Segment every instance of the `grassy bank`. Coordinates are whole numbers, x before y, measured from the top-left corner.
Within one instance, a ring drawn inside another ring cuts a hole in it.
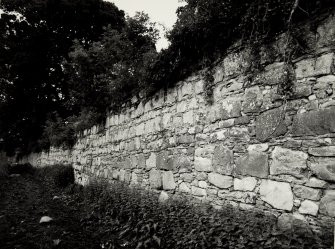
[[[332,248],[332,230],[326,230],[320,238],[306,228],[300,228],[290,232],[281,232],[276,228],[276,217],[264,213],[238,210],[228,206],[221,210],[215,210],[209,206],[192,204],[184,200],[174,200],[164,204],[159,204],[157,194],[133,188],[117,183],[111,184],[93,183],[85,188],[73,184],[73,173],[72,168],[64,166],[31,170],[24,170],[24,174],[16,177],[2,178],[0,186],[0,217],[4,217],[7,228],[0,239],[0,248],[139,248],[267,248]],[[42,227],[38,222],[41,215],[48,215],[54,219],[53,223]]]

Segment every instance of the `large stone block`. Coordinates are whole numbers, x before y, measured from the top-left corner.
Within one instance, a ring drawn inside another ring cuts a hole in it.
[[[293,136],[297,136],[318,135],[322,135],[335,132],[335,107],[330,107],[332,108],[327,109],[307,112],[296,115],[293,122],[292,133]]]
[[[219,145],[214,148],[213,159],[213,167],[214,171],[218,173],[227,175],[231,175],[233,171],[233,167],[234,162],[233,157],[233,153],[228,147],[221,145]]]
[[[334,53],[329,53],[327,54],[321,55],[321,56],[317,58],[313,58],[305,59],[296,63],[296,68],[295,70],[297,79],[311,77],[323,75],[332,74],[334,63],[333,58],[334,60]]]
[[[207,158],[197,157],[195,157],[194,166],[195,166],[195,170],[200,171],[202,171],[209,172],[213,170],[212,163],[211,159]]]
[[[282,108],[278,108],[276,109],[270,110],[263,113],[257,117],[256,122],[256,137],[259,141],[263,142],[267,140],[272,137],[277,137],[286,133],[287,129],[287,127],[284,120],[285,116],[284,109]]]
[[[288,65],[283,62],[278,62],[269,65],[265,67],[264,71],[260,73],[255,77],[254,82],[254,83],[262,85],[277,85],[281,84],[286,81],[290,70],[294,70],[293,69],[290,65]]]
[[[191,193],[192,191],[192,195],[202,197],[206,196],[207,194],[206,190],[198,187],[192,186]]]
[[[236,160],[236,167],[235,172],[240,175],[244,175],[255,176],[261,178],[267,177],[269,173],[268,164],[268,158],[267,154],[262,152],[252,151],[253,152],[248,152],[246,155],[241,157]]]
[[[318,147],[310,148],[308,149],[308,153],[314,156],[323,157],[334,157],[335,155],[335,146],[326,146],[322,147]]]
[[[311,164],[310,167],[312,171],[318,178],[328,181],[335,182],[335,158],[333,157],[322,157],[318,158],[313,158],[313,160],[311,160]]]
[[[250,68],[250,64],[251,58],[250,60],[251,55],[250,50],[245,50],[241,52],[228,54],[225,58],[223,62],[224,74],[229,77],[234,76],[240,74],[244,72]]]
[[[328,216],[335,217],[335,190],[328,190],[327,192],[326,190],[325,196],[321,199],[320,206],[320,213]]]
[[[149,179],[150,187],[153,189],[161,189],[162,187],[162,181],[161,172],[158,170],[152,169],[149,174]]]
[[[233,178],[229,176],[226,176],[215,173],[210,173],[208,176],[208,181],[215,186],[219,188],[230,188],[233,184]]]
[[[188,183],[182,182],[179,186],[179,191],[183,193],[189,193],[191,192],[190,185]]]
[[[260,186],[260,193],[261,199],[269,204],[275,208],[284,210],[291,211],[293,207],[293,194],[289,183],[279,182],[274,181],[270,180],[263,180]]]
[[[270,166],[270,174],[272,175],[276,175],[285,174],[292,175],[297,177],[301,177],[302,171],[306,169],[307,167],[306,160],[307,162],[308,155],[305,153],[300,151],[296,151],[284,148],[279,147],[275,147],[275,148],[272,153],[272,162]]]
[[[222,106],[221,119],[224,120],[232,118],[240,117],[241,115],[241,104],[239,100],[237,99],[230,99],[222,102]]]
[[[162,173],[162,177],[163,189],[166,190],[174,190],[176,187],[176,185],[172,171],[167,171]]]
[[[295,185],[293,189],[294,194],[299,198],[312,200],[316,200],[314,201],[320,200],[321,196],[321,190],[311,188],[299,185]]]

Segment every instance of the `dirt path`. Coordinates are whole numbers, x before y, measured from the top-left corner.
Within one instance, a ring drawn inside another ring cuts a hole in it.
[[[0,179],[0,248],[4,249],[21,248],[31,249],[36,248],[101,248],[98,243],[84,227],[80,224],[80,214],[76,208],[79,205],[71,205],[73,201],[45,184],[30,175],[22,175],[24,176]],[[39,224],[39,219],[45,215],[52,217],[54,220],[51,224],[45,225]],[[57,193],[59,198],[54,198]]]

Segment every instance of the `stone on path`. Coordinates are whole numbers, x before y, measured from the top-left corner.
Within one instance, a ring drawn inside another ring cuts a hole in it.
[[[50,217],[48,216],[44,216],[42,217],[41,218],[39,223],[42,224],[49,223],[54,220]]]

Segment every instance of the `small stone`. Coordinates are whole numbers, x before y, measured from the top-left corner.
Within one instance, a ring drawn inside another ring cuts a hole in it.
[[[191,191],[191,190],[188,184],[184,182],[182,182],[179,186],[179,191],[183,193],[190,193]]]
[[[318,201],[316,200],[320,200],[321,196],[321,192],[320,190],[307,187],[299,185],[295,185],[293,189],[294,194],[299,198],[313,200]]]
[[[279,182],[274,181],[270,180],[263,180],[260,186],[260,193],[261,199],[269,204],[275,208],[284,210],[291,211],[293,207],[293,194],[289,183]]]
[[[168,193],[167,193],[164,191],[162,191],[159,196],[158,200],[160,203],[164,203],[168,201],[169,197]]]
[[[41,218],[39,222],[40,224],[44,224],[52,222],[54,220],[50,217],[48,216],[45,216],[41,217]]]
[[[263,143],[265,144],[255,144],[249,145],[247,149],[249,152],[252,151],[264,152],[268,150],[269,146],[267,143]]]
[[[308,182],[305,185],[309,187],[318,188],[322,188],[320,189],[326,188],[327,184],[327,182],[316,178],[315,177],[311,177],[313,178],[310,178]]]
[[[151,153],[150,157],[146,160],[146,168],[149,169],[156,168],[156,155],[155,153]]]
[[[247,177],[245,178],[240,179],[236,178],[234,180],[234,190],[247,191],[253,191],[256,186],[257,182],[256,178],[252,177]]]
[[[314,202],[309,200],[306,200],[302,202],[300,207],[298,211],[302,214],[307,214],[315,216],[317,215],[319,207],[317,203]]]
[[[161,172],[158,170],[152,169],[149,174],[149,179],[150,187],[153,189],[161,189],[162,187],[162,183]]]
[[[229,176],[226,176],[215,173],[210,173],[208,176],[208,181],[215,186],[219,188],[230,188],[233,184],[233,178]]]
[[[197,196],[198,196],[202,197],[207,195],[207,193],[205,189],[200,188],[193,186],[192,187],[192,195]]]
[[[204,181],[199,181],[198,185],[201,189],[202,188],[206,189],[208,186],[208,184]]]

